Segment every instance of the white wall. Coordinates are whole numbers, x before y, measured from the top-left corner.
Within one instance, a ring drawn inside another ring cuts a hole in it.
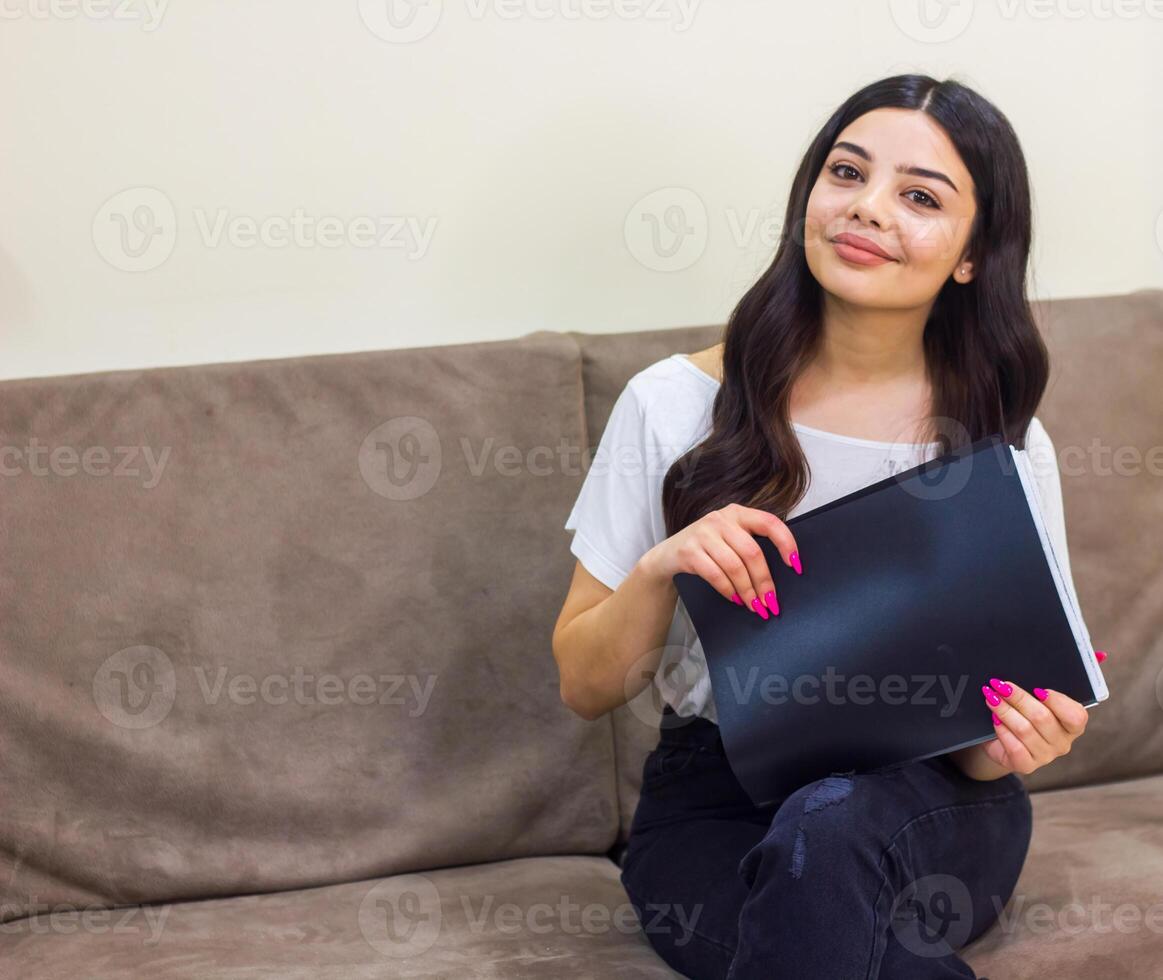
[[[763,0],[449,0],[426,0],[410,22],[400,0],[69,0],[0,0],[0,378],[508,338],[536,329],[616,331],[721,322],[766,261],[793,171],[811,136],[843,97],[875,78],[910,69],[958,77],[995,101],[1016,125],[1031,167],[1036,209],[1034,298],[1114,293],[1163,284],[1163,0],[963,0],[958,4],[826,2],[792,6]],[[374,241],[396,220],[411,222],[381,245],[325,247],[317,235],[281,247],[215,235],[217,221],[289,219],[298,212]],[[706,214],[673,259],[650,255],[641,210],[685,201]],[[117,221],[137,218],[155,230],[140,258],[124,251]]]

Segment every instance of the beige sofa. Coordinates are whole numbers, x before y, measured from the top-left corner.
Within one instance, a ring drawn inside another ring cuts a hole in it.
[[[718,327],[605,335],[540,331],[513,341],[3,382],[0,394],[0,978],[359,980],[384,977],[672,977],[632,916],[615,864],[633,812],[643,756],[657,738],[646,701],[586,723],[561,706],[549,640],[574,565],[563,523],[583,478],[581,446],[595,446],[614,399],[632,373],[661,356],[714,343]],[[1074,578],[1093,638],[1112,655],[1105,668],[1112,692],[1071,754],[1029,778],[1037,822],[1028,863],[1003,919],[965,951],[978,972],[996,978],[1159,978],[1163,969],[1163,642],[1163,458],[1147,456],[1163,434],[1163,290],[1038,306],[1055,367],[1040,414],[1060,453]]]

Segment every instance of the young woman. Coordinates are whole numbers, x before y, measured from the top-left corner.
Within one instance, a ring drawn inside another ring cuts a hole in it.
[[[989,928],[1014,890],[1031,837],[1031,806],[1021,778],[1066,753],[1087,724],[1087,709],[1062,693],[1007,683],[1004,662],[982,684],[981,710],[992,715],[997,739],[917,763],[792,787],[772,804],[755,807],[735,780],[722,750],[704,656],[672,582],[677,572],[697,573],[745,615],[759,615],[776,635],[785,616],[755,536],[767,536],[795,573],[811,575],[811,554],[800,555],[787,519],[933,456],[998,431],[1030,456],[1055,550],[1072,593],[1057,461],[1052,442],[1034,413],[1048,380],[1048,358],[1024,294],[1032,220],[1027,170],[1016,136],[999,109],[960,83],[904,74],[868,85],[839,107],[813,140],[797,170],[775,259],[733,310],[720,344],[692,355],[672,354],[638,372],[620,393],[569,520],[578,564],[552,640],[564,702],[584,718],[597,718],[655,683],[665,701],[660,741],[645,763],[642,790],[623,863],[622,880],[652,945],[673,968],[692,978],[844,980],[974,977],[956,951]]]

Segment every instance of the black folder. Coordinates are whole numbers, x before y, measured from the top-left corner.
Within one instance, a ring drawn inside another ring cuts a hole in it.
[[[1012,680],[1029,692],[1038,687],[1055,689],[1091,708],[1109,695],[1083,619],[1067,587],[1040,512],[1028,456],[994,434],[879,481],[788,520],[802,557],[802,576],[787,567],[769,538],[756,536],[774,578],[781,614],[768,621],[724,598],[697,574],[679,573],[673,579],[705,652],[723,745],[734,773],[755,804],[783,798],[797,787],[831,774],[863,772],[934,756],[996,737],[982,688],[993,677]]]

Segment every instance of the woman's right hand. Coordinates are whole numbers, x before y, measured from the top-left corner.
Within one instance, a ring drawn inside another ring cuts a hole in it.
[[[765,620],[779,611],[774,583],[763,552],[753,535],[765,536],[770,539],[787,565],[802,574],[795,538],[786,524],[770,512],[733,503],[707,514],[655,546],[643,556],[642,563],[651,575],[672,584],[672,576],[680,572],[695,574],[704,579],[725,598],[752,610]]]

